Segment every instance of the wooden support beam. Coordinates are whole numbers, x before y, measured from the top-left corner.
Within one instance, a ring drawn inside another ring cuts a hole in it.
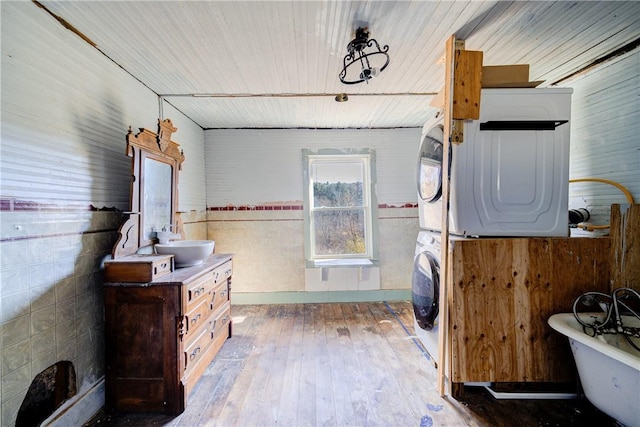
[[[640,204],[622,205],[614,204],[611,208],[611,221],[610,226],[611,248],[611,271],[612,275],[611,284],[611,291],[620,287],[628,287],[640,292]]]
[[[482,75],[482,61],[483,53],[479,51],[466,51],[464,41],[457,40],[453,34],[446,42],[445,57],[444,116],[444,127],[443,158],[448,160],[452,142],[457,143],[463,143],[463,119],[479,119]],[[449,249],[449,162],[444,161],[442,169],[442,201],[441,252],[440,268],[441,276],[439,297],[440,303],[438,344],[439,348],[438,373],[438,381],[437,388],[441,396],[448,394],[446,389],[446,378],[451,378],[451,357],[449,333],[449,310],[452,297],[449,283],[451,275]]]
[[[441,232],[441,253],[440,266],[441,276],[439,293],[440,309],[438,317],[439,326],[438,347],[439,351],[438,366],[437,389],[441,396],[448,394],[446,390],[446,379],[449,375],[448,370],[451,366],[446,361],[449,356],[448,334],[449,322],[449,309],[447,275],[449,244],[448,220],[449,208],[449,162],[443,160],[442,169],[442,209]],[[453,102],[454,58],[456,47],[464,49],[464,41],[457,41],[454,34],[446,42],[445,56],[444,119],[443,154],[443,159],[448,159],[451,146],[452,120]]]

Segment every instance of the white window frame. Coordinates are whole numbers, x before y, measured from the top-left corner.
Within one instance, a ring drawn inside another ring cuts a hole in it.
[[[326,266],[331,264],[348,266],[353,265],[377,265],[378,261],[377,238],[377,201],[375,195],[375,151],[368,149],[324,149],[313,151],[305,149],[303,152],[304,186],[305,241],[305,257],[307,261],[307,266],[318,267],[317,263]],[[354,160],[362,162],[364,167],[363,188],[363,205],[354,208],[364,210],[364,223],[365,253],[349,254],[332,254],[324,255],[315,253],[315,242],[314,213],[320,211],[345,210],[352,210],[354,207],[335,207],[330,208],[313,206],[314,195],[313,178],[310,174],[312,164],[324,162],[336,163],[345,162],[353,163]]]

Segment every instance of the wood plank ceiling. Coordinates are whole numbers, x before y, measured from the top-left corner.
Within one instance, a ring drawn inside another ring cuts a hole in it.
[[[51,14],[63,20],[96,46],[101,52],[204,128],[372,128],[421,127],[433,110],[428,104],[444,82],[444,42],[452,34],[466,41],[466,49],[484,51],[484,65],[527,63],[531,65],[530,80],[545,80],[541,87],[549,86],[625,46],[636,46],[640,28],[640,2],[486,1],[185,1],[179,2],[41,1],[41,5]],[[372,38],[389,47],[391,62],[386,70],[367,84],[343,85],[338,78],[347,45],[359,26],[368,27]],[[335,94],[348,93],[349,102],[335,103]]]

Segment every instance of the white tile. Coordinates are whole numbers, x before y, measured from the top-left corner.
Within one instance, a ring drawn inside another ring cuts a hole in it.
[[[55,326],[55,305],[51,305],[46,308],[31,312],[31,327],[32,335],[38,334],[51,328]]]
[[[26,393],[26,388],[27,390],[32,380],[31,371],[31,364],[27,364],[7,374],[2,376],[1,382],[2,392],[2,398],[3,402],[7,401],[10,398],[20,393]]]
[[[16,344],[5,348],[1,351],[2,357],[1,371],[3,376],[8,374],[31,362],[31,344],[29,338]]]
[[[45,287],[50,288],[52,287],[56,280],[54,273],[54,261],[49,261],[43,263],[33,264],[29,266],[29,284],[31,288]]]
[[[33,357],[38,357],[48,352],[53,352],[55,349],[55,328],[50,328],[40,333],[33,335],[31,339],[31,349]]]
[[[24,268],[19,267],[17,268],[11,268],[0,270],[0,282],[1,294],[4,295],[18,292],[28,290],[29,286],[29,279],[28,270]]]
[[[2,317],[0,321],[3,323],[21,316],[28,314],[30,310],[30,291],[22,291],[1,297],[0,303],[2,307],[1,315]]]
[[[0,243],[0,265],[4,268],[21,267],[29,264],[33,262],[30,258],[29,240],[20,240],[18,241],[8,241]]]
[[[2,348],[15,344],[30,337],[30,315],[23,315],[2,324]]]
[[[53,306],[55,303],[55,288],[53,284],[44,286],[32,287],[30,290],[31,310],[34,311],[42,309],[46,307]]]
[[[69,299],[69,300],[62,302],[57,303],[55,308],[56,316],[55,314],[56,319],[55,321],[56,325],[74,320],[76,317],[76,303],[75,299]]]
[[[55,286],[55,298],[57,303],[71,299],[75,297],[76,286],[75,277],[66,277],[58,280]]]

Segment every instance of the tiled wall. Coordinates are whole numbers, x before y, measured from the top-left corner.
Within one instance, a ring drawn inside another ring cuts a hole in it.
[[[208,223],[208,238],[216,241],[216,253],[234,253],[234,272],[233,293],[274,292],[305,292],[305,272],[303,214],[302,205],[290,204],[235,207],[231,206],[214,208],[210,208],[207,215]],[[380,289],[409,289],[411,277],[416,237],[419,230],[416,206],[410,204],[395,207],[381,205],[378,211],[380,273]]]
[[[197,212],[205,212],[203,129],[166,102],[160,105],[156,94],[64,26],[33,2],[2,2],[1,24],[2,30],[1,90],[0,199],[0,426],[14,426],[16,413],[32,379],[51,364],[64,359],[71,360],[76,370],[79,394],[103,376],[102,279],[100,260],[110,253],[116,238],[120,215],[112,211],[90,210],[90,206],[128,210],[131,176],[125,141],[127,130],[143,127],[156,131],[158,117],[170,118],[178,129],[173,138],[184,152],[186,158],[180,176],[179,208],[196,218],[184,228],[194,235],[201,235],[207,226],[198,222]]]
[[[39,210],[37,205],[31,204],[31,210],[15,210],[7,200],[0,212],[1,231],[0,236],[0,321],[2,426],[13,425],[18,410],[34,377],[49,366],[61,360],[72,361],[77,375],[77,387],[80,394],[104,375],[103,295],[101,261],[110,254],[122,216],[115,212],[60,208]]]

